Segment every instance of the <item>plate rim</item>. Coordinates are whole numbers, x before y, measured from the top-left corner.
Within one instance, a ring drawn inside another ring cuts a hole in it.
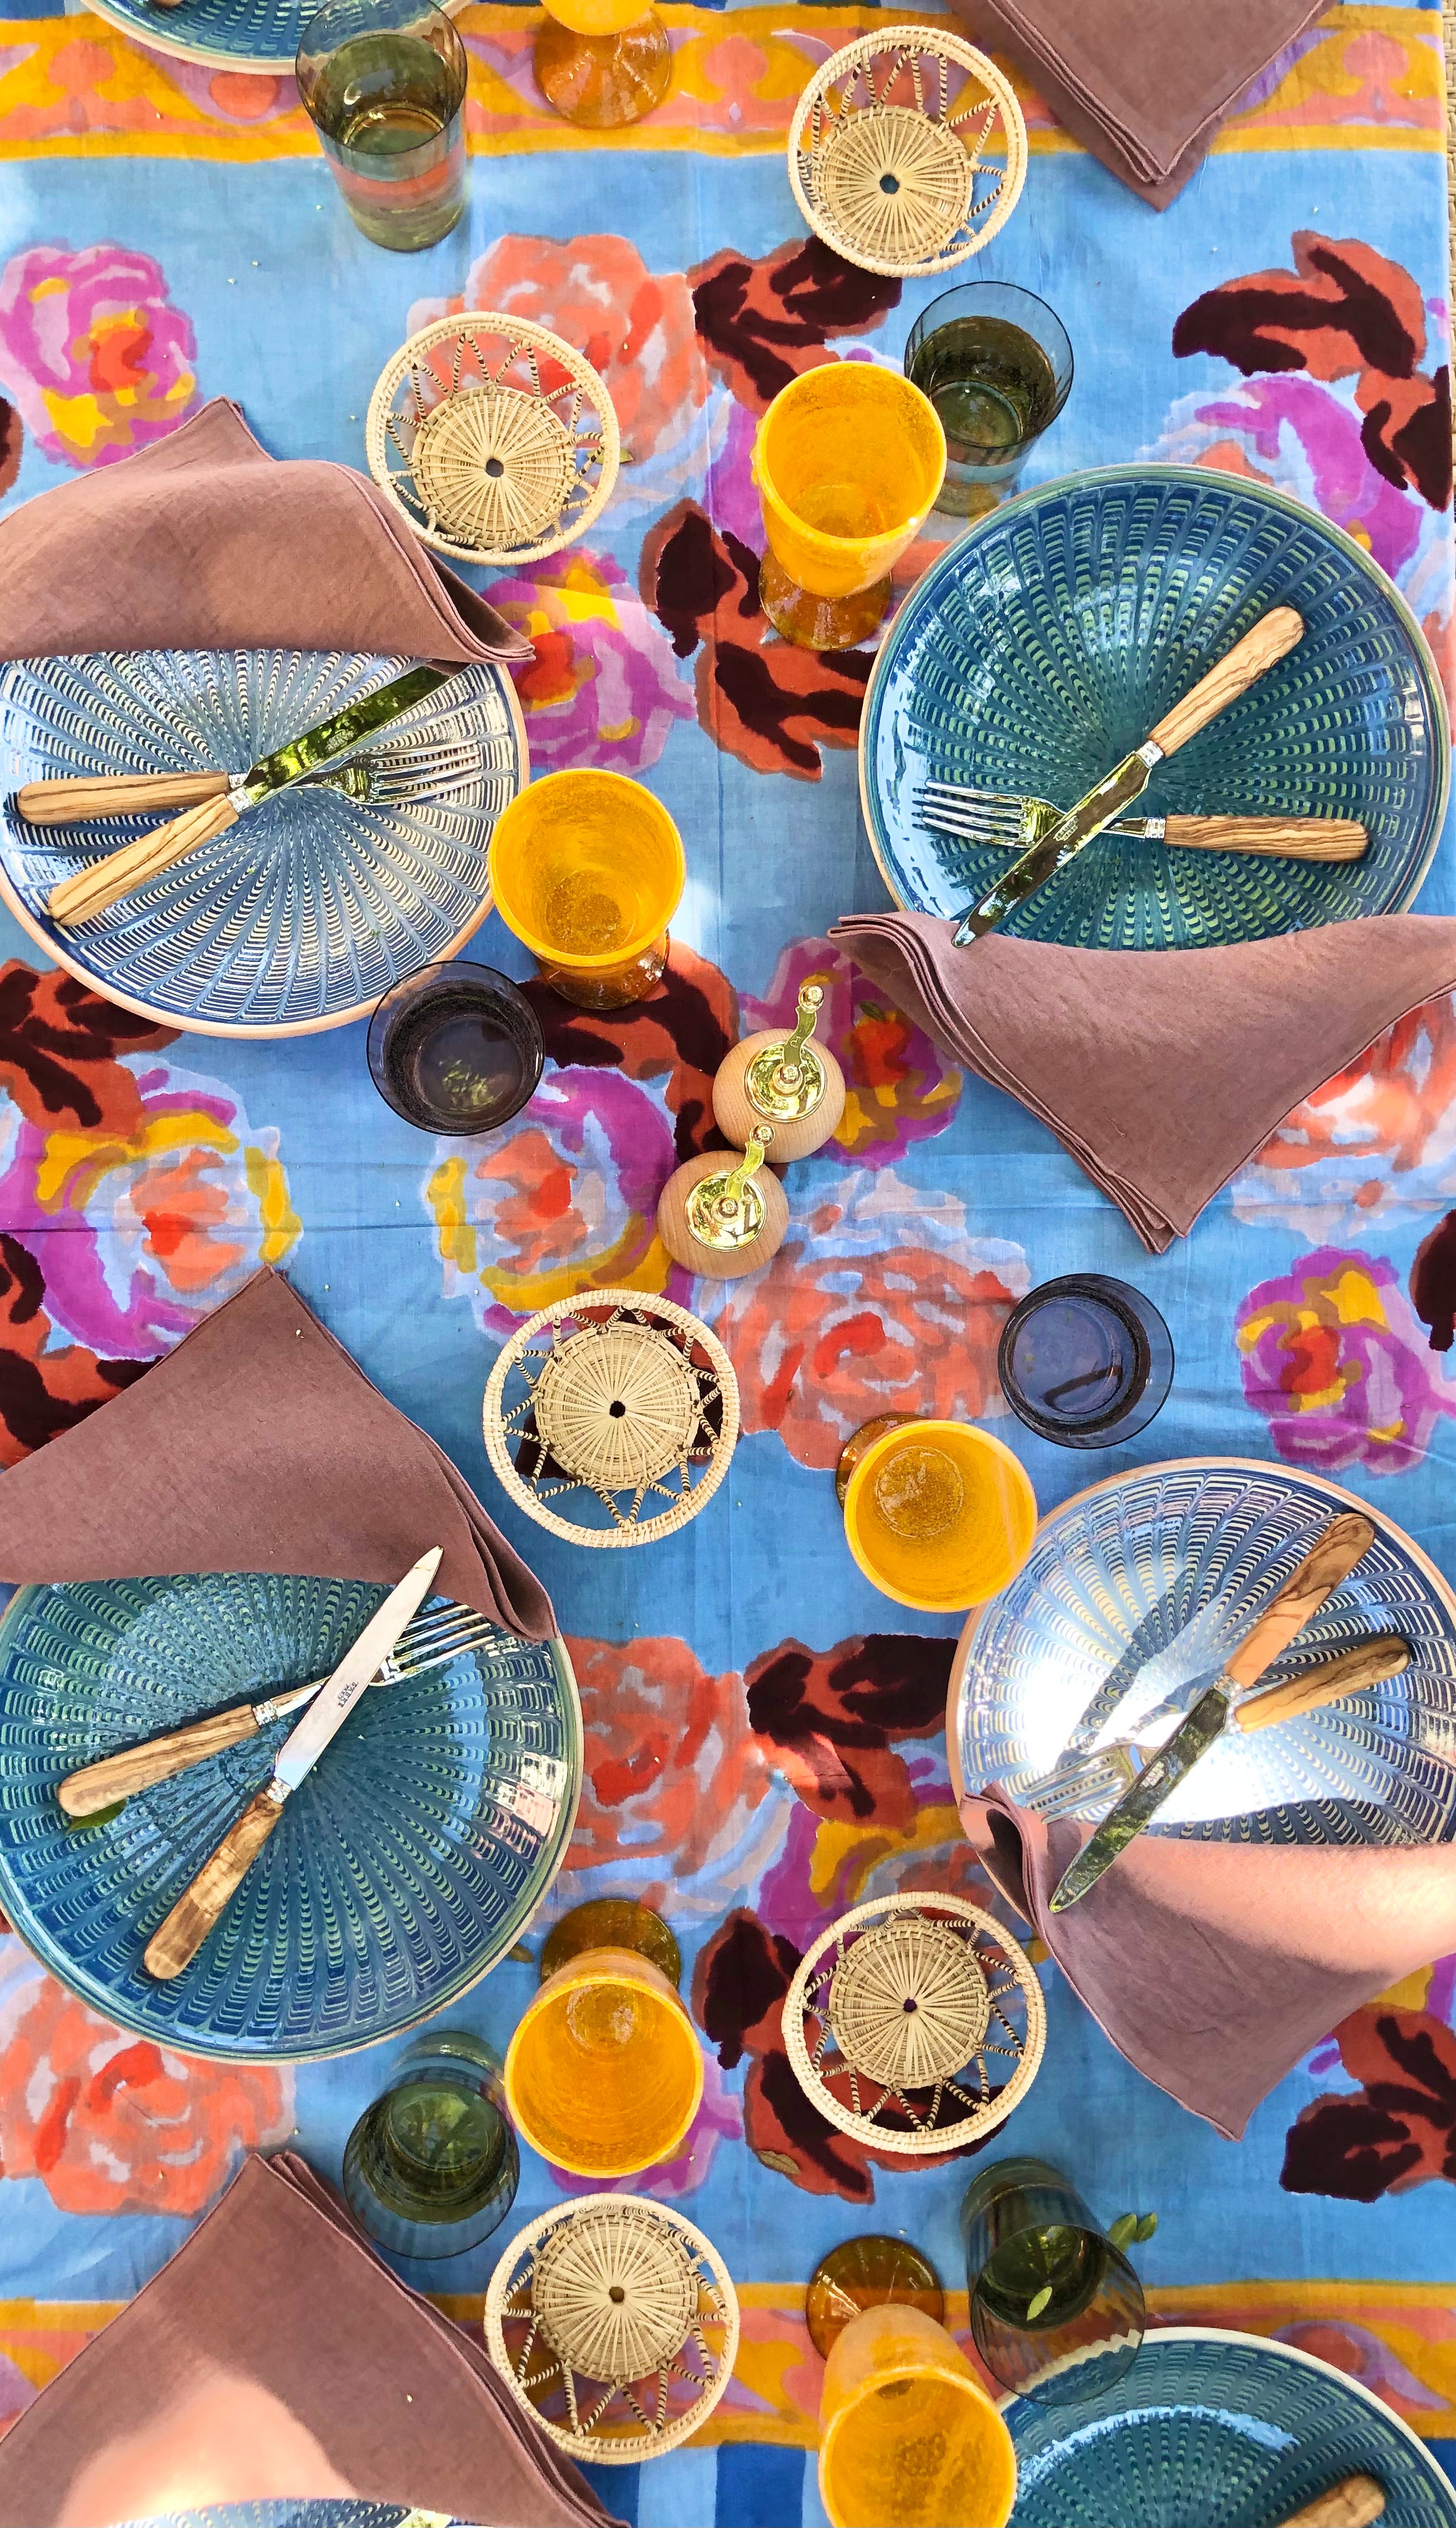
[[[1382,566],[1342,528],[1289,493],[1209,467],[1149,463],[1084,468],[1027,488],[954,536],[934,562],[907,591],[876,653],[864,690],[857,751],[860,816],[880,878],[896,907],[905,913],[925,913],[925,907],[907,902],[889,873],[876,816],[869,762],[882,682],[898,653],[910,606],[941,573],[949,578],[953,562],[977,538],[1044,498],[1099,485],[1159,479],[1198,486],[1220,481],[1236,486],[1299,522],[1319,525],[1392,605],[1416,658],[1432,711],[1437,781],[1430,834],[1418,867],[1379,915],[1351,915],[1334,919],[1378,919],[1409,910],[1427,880],[1443,833],[1452,783],[1452,728],[1444,689],[1429,642],[1410,606]],[[1174,949],[1133,949],[1123,954],[1182,953]],[[1288,930],[1260,936],[1289,936]]]
[[[195,2059],[261,2068],[337,2060],[408,2034],[465,1997],[508,1957],[507,1947],[395,2025],[340,2043],[315,2045],[302,2052],[268,2048],[236,2050],[187,2032],[185,2040],[120,2006],[102,2010],[92,1995],[78,1988],[67,1956],[36,1926],[26,1897],[19,1895],[7,1852],[0,1846],[0,1909],[29,1956],[80,2005],[125,2031]],[[561,1874],[578,1820],[585,1776],[585,1726],[578,1684],[566,1641],[558,1630],[539,1646],[548,1649],[563,1692],[572,1742],[569,1814],[564,1810],[556,1832],[551,1870],[530,1910],[514,1927],[513,1941],[520,1942]],[[39,1592],[56,1587],[115,1585],[123,1579],[174,1580],[199,1576],[254,1576],[246,1574],[112,1574],[109,1580],[22,1583],[0,1614],[0,1659],[21,1614]],[[338,1575],[264,1573],[263,1578],[312,1578],[324,1586],[338,1586]]]
[[[1039,1520],[1031,1550],[1032,1554],[1053,1522],[1077,1504],[1144,1479],[1193,1467],[1207,1473],[1227,1469],[1307,1484],[1342,1509],[1356,1511],[1385,1532],[1395,1536],[1429,1581],[1446,1612],[1456,1637],[1456,1589],[1410,1534],[1381,1508],[1324,1476],[1283,1466],[1276,1461],[1234,1454],[1211,1454],[1157,1460],[1108,1476],[1066,1497]],[[978,1630],[998,1604],[1003,1591],[981,1606],[971,1609],[959,1637],[948,1681],[946,1709],[947,1766],[956,1807],[967,1794],[961,1755],[961,1710],[964,1683]]]
[[[1153,2325],[1145,2338],[1145,2346],[1168,2342],[1238,2345],[1316,2372],[1374,2408],[1417,2451],[1426,2475],[1442,2493],[1446,2515],[1437,2528],[1456,2528],[1456,2490],[1408,2421],[1359,2380],[1303,2348],[1243,2330]],[[1042,2411],[1032,2401],[1013,2394],[998,2398],[998,2408],[1009,2421],[1012,2409],[1022,2405],[1032,2412]]]
[[[228,52],[175,40],[167,40],[139,18],[117,5],[115,0],[86,0],[86,6],[147,51],[208,69],[293,77],[296,55],[264,57],[242,52]]]
[[[26,906],[14,885],[0,848],[0,901],[46,958],[102,1000],[182,1034],[258,1042],[326,1033],[372,1016],[380,1001],[375,996],[337,1012],[305,1020],[249,1025],[187,1015],[169,1010],[97,979]],[[529,742],[524,714],[509,666],[502,660],[460,661],[495,670],[510,720],[518,757],[518,796],[532,780]],[[464,927],[426,961],[441,964],[456,957],[495,910],[488,877],[480,908]],[[359,658],[392,657],[403,654],[363,652],[347,654]],[[45,656],[75,658],[104,654],[56,652]],[[164,654],[150,651],[114,654],[130,656],[156,656]],[[231,648],[215,655],[241,655],[240,650]],[[409,977],[400,974],[387,991]]]

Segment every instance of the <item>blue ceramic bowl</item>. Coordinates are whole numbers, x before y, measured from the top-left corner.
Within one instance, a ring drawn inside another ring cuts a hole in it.
[[[1456,1841],[1456,1597],[1426,1554],[1380,1510],[1318,1477],[1241,1458],[1186,1458],[1112,1478],[1067,1501],[1045,1519],[1019,1575],[966,1625],[952,1670],[947,1739],[958,1791],[1000,1781],[1014,1793],[1050,1769],[1095,1702],[1097,1722],[1135,1736],[1135,1720],[1170,1696],[1186,1706],[1211,1679],[1336,1512],[1359,1509],[1376,1522],[1376,1538],[1358,1565],[1268,1672],[1269,1685],[1288,1680],[1365,1636],[1394,1632],[1411,1647],[1410,1666],[1382,1684],[1253,1734],[1225,1731],[1164,1803],[1150,1831],[1224,1841],[1367,1844]]]
[[[92,921],[68,929],[51,921],[47,898],[56,883],[163,819],[110,816],[68,826],[32,826],[19,815],[12,794],[29,781],[66,775],[211,769],[236,772],[405,669],[405,658],[303,652],[142,652],[19,661],[0,668],[0,896],[47,955],[113,1002],[197,1033],[273,1036],[333,1027],[368,1014],[400,978],[449,956],[479,926],[488,898],[488,857],[495,819],[526,779],[526,736],[508,671],[494,662],[467,667],[352,757],[351,789],[322,779],[299,784],[250,810],[232,828]]]
[[[1075,2408],[1050,2412],[1017,2398],[1004,2409],[1016,2450],[1019,2489],[1010,2528],[1274,2528],[1349,2474],[1372,2475],[1385,2490],[1384,2528],[1456,2528],[1456,2491],[1406,2424],[1354,2379],[1290,2346],[1238,2334],[1172,2328],[1150,2333],[1125,2379]]]
[[[1006,849],[965,844],[918,823],[913,796],[928,778],[1073,806],[1266,611],[1293,605],[1307,626],[1296,650],[1156,771],[1132,814],[1202,813],[1349,816],[1366,823],[1371,844],[1360,862],[1332,866],[1174,848],[1103,834],[1003,925],[1016,935],[1094,948],[1220,945],[1408,907],[1421,885],[1441,831],[1449,774],[1449,730],[1439,680],[1420,626],[1381,569],[1347,535],[1280,492],[1199,468],[1138,466],[1088,472],[1018,496],[953,544],[905,599],[879,654],[866,696],[859,749],[862,812],[886,886],[902,908],[952,917],[965,910],[1009,865]]]
[[[477,1982],[518,1938],[557,1871],[573,1824],[581,1777],[581,1720],[572,1673],[560,1641],[535,1646],[500,1630],[489,1647],[366,1693],[303,1785],[193,1963],[174,1981],[156,1981],[141,1964],[146,1941],[239,1812],[269,1776],[288,1720],[135,1797],[108,1823],[70,1825],[55,1798],[60,1779],[85,1764],[215,1711],[328,1673],[389,1593],[367,1584],[262,1574],[216,1574],[26,1587],[0,1620],[0,1906],[36,1957],[73,1992],[118,2026],[191,2055],[269,2063],[343,2053],[418,2025]]]

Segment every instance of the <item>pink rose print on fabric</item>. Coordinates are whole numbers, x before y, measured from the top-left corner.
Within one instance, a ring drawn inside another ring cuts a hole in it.
[[[1354,1062],[1293,1110],[1233,1183],[1233,1208],[1239,1220],[1285,1226],[1308,1239],[1351,1235],[1377,1220],[1428,1217],[1456,1198],[1456,997],[1447,993],[1404,1017]]]
[[[661,1094],[616,1072],[568,1067],[548,1074],[528,1107],[505,1128],[475,1142],[446,1141],[422,1190],[436,1228],[447,1297],[468,1296],[483,1331],[510,1333],[517,1319],[590,1288],[620,1288],[662,1292],[674,1269],[654,1230],[657,1197],[675,1164],[672,1123]]]
[[[491,603],[533,641],[535,658],[511,669],[527,722],[532,761],[538,771],[596,765],[635,774],[658,762],[674,723],[695,718],[694,691],[678,675],[672,646],[626,574],[610,556],[576,548],[537,564],[531,575],[497,580],[491,587]]]
[[[1403,1293],[1394,1265],[1369,1254],[1326,1247],[1301,1257],[1289,1272],[1251,1290],[1238,1312],[1236,1332],[1245,1399],[1268,1420],[1275,1448],[1287,1461],[1328,1474],[1359,1463],[1375,1474],[1400,1474],[1421,1461],[1438,1419],[1456,1412],[1456,1384],[1445,1381]]]
[[[263,1264],[283,1262],[302,1232],[291,1204],[276,1128],[253,1128],[236,1095],[220,1081],[145,1055],[123,1056],[111,1107],[86,1124],[67,1115],[36,1121],[17,1102],[0,1108],[0,1213],[12,1238],[44,1258],[46,1312],[57,1331],[107,1359],[149,1359],[167,1348],[238,1289]]]
[[[496,311],[545,326],[579,350],[600,375],[612,398],[625,448],[639,466],[684,435],[708,395],[708,372],[695,327],[692,292],[683,272],[650,273],[634,244],[620,236],[598,234],[560,238],[512,235],[502,237],[471,267],[461,295],[416,302],[407,320],[410,333],[439,316],[474,309]]]
[[[292,2073],[286,2068],[240,2067],[198,2061],[117,2029],[69,1994],[11,1938],[0,1952],[0,2167],[6,2177],[39,2179],[62,2212],[91,2214],[146,2213],[194,2218],[215,2202],[248,2149],[277,2147],[294,2127]]]
[[[197,398],[195,336],[187,316],[172,305],[162,268],[150,258],[112,242],[73,251],[40,244],[12,257],[0,278],[0,376],[31,435],[52,460],[82,468],[114,462],[166,435],[187,415]]]
[[[847,1104],[838,1131],[822,1151],[825,1156],[871,1169],[886,1166],[912,1143],[941,1132],[955,1116],[962,1084],[962,1075],[915,1027],[888,1002],[882,989],[826,938],[796,940],[782,953],[763,1000],[741,995],[741,1034],[795,1022],[799,989],[806,980],[819,983],[824,991],[815,1033],[845,1071]]]
[[[744,1680],[736,1671],[708,1675],[684,1639],[646,1637],[623,1644],[572,1637],[566,1639],[582,1702],[585,1745],[581,1806],[564,1871],[577,1877],[568,1904],[606,1892],[595,1873],[610,1871],[609,1893],[631,1892],[650,1907],[669,1903],[674,1913],[721,1906],[723,1887],[748,1889],[776,1850],[784,1830],[787,1801],[750,1718]]]
[[[902,1184],[890,1170],[850,1175],[832,1195],[809,1194],[792,1214],[788,1237],[766,1270],[731,1284],[698,1284],[698,1306],[717,1328],[739,1374],[744,1432],[776,1430],[798,1463],[831,1470],[846,1439],[863,1422],[888,1410],[968,1421],[1006,1410],[997,1382],[997,1351],[1005,1319],[1031,1283],[1026,1256],[1014,1242],[968,1235],[961,1200]]]

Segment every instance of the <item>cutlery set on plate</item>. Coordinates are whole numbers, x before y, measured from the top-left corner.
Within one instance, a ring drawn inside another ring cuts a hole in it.
[[[1366,827],[1355,819],[1195,816],[1129,818],[1122,814],[1144,791],[1157,766],[1190,740],[1299,644],[1305,628],[1294,607],[1273,608],[1165,714],[1149,736],[1064,816],[1051,802],[931,780],[914,793],[914,808],[924,825],[976,844],[1016,847],[1019,857],[983,897],[962,914],[954,942],[962,948],[993,929],[1105,831],[1183,849],[1212,850],[1328,863],[1358,860],[1369,846]]]

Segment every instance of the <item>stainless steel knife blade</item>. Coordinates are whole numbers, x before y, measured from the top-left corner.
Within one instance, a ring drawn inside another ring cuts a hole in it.
[[[421,663],[305,731],[254,764],[233,784],[230,795],[235,807],[251,806],[314,773],[389,724],[461,671],[458,666]]]
[[[1052,1912],[1063,1912],[1081,1899],[1137,1835],[1227,1725],[1233,1695],[1222,1682],[1209,1688],[1164,1749],[1150,1759],[1130,1788],[1125,1792],[1062,1877],[1050,1901]]]
[[[1145,790],[1152,771],[1163,759],[1163,750],[1151,740],[1129,755],[1041,838],[1031,843],[982,899],[964,913],[955,934],[954,945],[963,948],[996,926],[1015,908],[1065,867]]]
[[[285,1794],[296,1789],[342,1723],[348,1712],[392,1650],[430,1589],[443,1553],[437,1547],[421,1556],[391,1592],[328,1680],[280,1750],[274,1768],[274,1782]]]

